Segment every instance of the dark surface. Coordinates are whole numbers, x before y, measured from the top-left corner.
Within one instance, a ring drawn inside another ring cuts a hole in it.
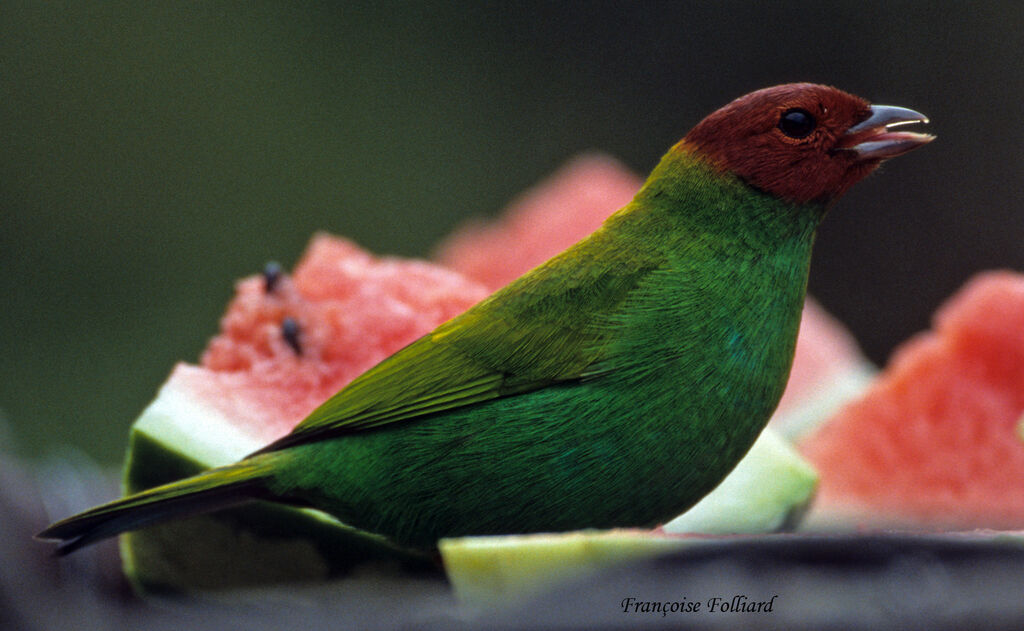
[[[295,585],[244,592],[216,592],[188,597],[137,598],[121,575],[116,542],[106,541],[63,558],[54,556],[54,546],[31,539],[56,514],[67,514],[115,495],[117,485],[82,458],[70,458],[75,464],[53,464],[31,470],[9,456],[0,461],[0,555],[0,630],[48,631],[55,629],[111,630],[116,629],[310,629],[395,629],[453,615],[456,607],[441,573],[401,572],[389,566],[360,568],[351,576],[323,585]]]
[[[556,3],[526,1],[517,3],[329,4],[312,7],[273,3],[179,5],[102,2],[0,4],[0,314],[0,412],[10,420],[27,454],[44,454],[54,442],[72,443],[108,464],[121,458],[127,428],[178,360],[194,361],[215,329],[235,279],[278,259],[290,268],[314,230],[349,235],[375,251],[421,256],[467,216],[496,213],[508,200],[581,150],[606,150],[643,173],[701,117],[739,95],[771,84],[799,80],[831,83],[877,102],[917,108],[931,117],[938,140],[852,189],[820,231],[810,290],[852,329],[875,362],[883,362],[894,345],[926,326],[932,310],[973,272],[992,267],[1024,268],[1022,182],[1024,4],[1013,2],[800,1],[785,4],[740,2]]]
[[[1017,629],[1024,628],[1024,549],[1020,542],[1003,544],[936,537],[879,535],[832,537],[771,536],[763,539],[723,542],[646,561],[632,563],[555,590],[522,607],[491,618],[490,629],[588,628],[594,629],[651,628],[770,629]],[[627,596],[642,601],[700,601],[703,609],[696,613],[624,613],[621,604]],[[736,595],[744,595],[748,601],[769,601],[775,596],[771,613],[706,611],[708,599],[718,597],[730,602]]]
[[[116,546],[110,541],[61,559],[52,556],[52,547],[29,538],[49,520],[113,494],[112,482],[81,458],[63,459],[64,464],[29,468],[10,457],[0,460],[0,600],[0,629],[35,631],[55,629],[301,629],[305,631],[348,629],[608,629],[637,628],[780,629],[1024,629],[1024,544],[1021,540],[998,542],[969,537],[874,535],[829,538],[788,535],[718,541],[655,559],[625,564],[575,583],[552,588],[530,601],[489,611],[471,611],[457,605],[441,574],[403,574],[384,568],[366,568],[347,578],[318,585],[287,585],[272,589],[141,600],[133,595],[119,574]],[[623,613],[621,602],[629,596],[641,601],[705,601],[716,596],[730,601],[737,594],[756,602],[777,595],[770,613],[683,613]]]

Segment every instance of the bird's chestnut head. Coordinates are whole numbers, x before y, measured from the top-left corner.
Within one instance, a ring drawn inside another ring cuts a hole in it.
[[[797,203],[826,203],[838,197],[852,185],[873,171],[882,160],[897,156],[931,141],[934,136],[888,129],[896,125],[928,120],[923,114],[905,108],[872,105],[863,99],[829,86],[806,83],[794,83],[765,88],[739,98],[706,117],[677,145],[677,149],[689,151],[734,174],[750,185],[775,196]]]

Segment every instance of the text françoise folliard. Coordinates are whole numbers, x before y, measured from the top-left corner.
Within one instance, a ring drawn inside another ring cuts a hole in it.
[[[679,600],[661,601],[654,601],[642,600],[632,597],[623,598],[620,604],[624,613],[659,613],[663,616],[673,613],[698,613],[702,612],[715,613],[770,613],[773,609],[777,594],[766,600],[753,600],[741,593],[728,598],[717,596],[711,597],[704,600],[692,600],[686,597]]]

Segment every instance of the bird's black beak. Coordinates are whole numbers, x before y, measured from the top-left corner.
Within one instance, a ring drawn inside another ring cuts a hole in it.
[[[839,149],[856,152],[856,160],[883,160],[901,155],[934,140],[934,135],[903,131],[889,131],[892,127],[914,123],[929,123],[928,118],[919,112],[907,108],[881,105],[870,106],[869,117],[849,128],[840,142]]]

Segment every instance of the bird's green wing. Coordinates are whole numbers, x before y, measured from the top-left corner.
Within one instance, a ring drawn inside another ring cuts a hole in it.
[[[371,368],[316,409],[288,435],[257,452],[274,451],[344,433],[377,427],[496,398],[534,390],[558,382],[581,378],[603,358],[602,350],[608,329],[603,323],[651,268],[634,259],[620,265],[608,264],[593,245],[586,247],[584,242],[530,273]]]

